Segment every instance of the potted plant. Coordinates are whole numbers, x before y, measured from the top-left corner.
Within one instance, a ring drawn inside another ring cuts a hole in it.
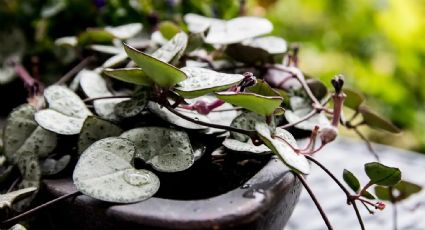
[[[26,104],[20,106],[10,113],[3,131],[2,181],[9,185],[11,192],[1,195],[0,207],[3,212],[1,227],[9,227],[45,208],[50,208],[52,223],[61,224],[60,228],[103,229],[218,229],[282,229],[291,214],[303,184],[312,196],[329,229],[332,227],[304,179],[310,172],[311,162],[320,166],[330,175],[347,195],[347,202],[354,207],[360,224],[364,228],[356,204],[361,203],[368,207],[383,209],[385,205],[367,190],[372,186],[380,185],[381,197],[401,183],[401,171],[375,162],[367,164],[364,169],[371,180],[362,188],[354,175],[348,171],[344,171],[344,179],[355,193],[350,193],[340,181],[312,156],[337,138],[339,124],[354,129],[363,124],[388,131],[399,132],[397,128],[365,107],[363,97],[354,91],[343,88],[344,79],[337,75],[332,81],[332,91],[316,79],[308,77],[298,68],[298,46],[289,45],[281,38],[267,35],[274,28],[267,19],[255,17],[240,17],[229,20],[216,19],[188,13],[184,18],[188,29],[183,29],[170,22],[162,22],[155,33],[141,35],[142,24],[136,23],[121,26],[90,29],[76,36],[58,39],[55,43],[61,46],[84,48],[92,51],[102,62],[80,65],[54,84],[45,88],[37,86]],[[344,100],[347,106],[355,111],[353,118],[346,120],[343,115]],[[43,200],[42,204],[26,211],[34,197]],[[308,145],[299,147],[295,138],[308,138]],[[14,167],[18,169],[20,177],[14,178]],[[353,122],[359,115],[364,119],[359,123]],[[105,54],[113,54],[105,60]]]

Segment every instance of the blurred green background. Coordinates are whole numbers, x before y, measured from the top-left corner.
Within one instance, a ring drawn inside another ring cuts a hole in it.
[[[391,135],[387,133],[378,133],[367,129],[363,130],[372,140],[418,151],[425,152],[425,92],[422,88],[425,82],[425,0],[264,0],[249,0],[245,1],[235,0],[170,0],[164,1],[144,0],[4,0],[0,2],[0,28],[5,31],[11,28],[21,28],[26,40],[24,64],[31,66],[31,58],[35,56],[39,58],[41,75],[58,77],[77,62],[73,59],[64,59],[63,53],[54,46],[54,40],[59,37],[75,35],[89,27],[99,27],[107,25],[117,25],[130,22],[142,22],[145,26],[145,32],[154,29],[157,22],[165,19],[180,22],[183,14],[191,12],[213,17],[230,18],[237,16],[241,11],[241,2],[245,2],[245,7],[242,11],[249,15],[265,16],[275,24],[274,34],[284,37],[288,42],[298,42],[301,47],[301,68],[306,72],[327,82],[336,74],[343,73],[349,86],[364,92],[370,106],[392,120],[397,125],[406,131],[400,135]]]

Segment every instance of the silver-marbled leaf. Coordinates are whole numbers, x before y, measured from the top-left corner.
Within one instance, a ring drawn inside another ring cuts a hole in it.
[[[1,194],[0,197],[0,210],[6,208],[11,208],[11,207],[14,202],[26,197],[30,195],[37,190],[37,187],[29,187],[27,188],[26,188],[10,192],[5,194]]]
[[[270,148],[287,166],[301,173],[306,174],[310,174],[310,165],[304,155],[295,152],[293,148],[298,148],[297,144],[293,136],[287,131],[278,127],[274,135],[271,132],[269,126],[263,122],[259,122],[255,125],[255,129],[259,136],[266,146]]]
[[[120,203],[131,203],[146,200],[155,194],[159,188],[160,183],[158,177],[148,170],[138,170],[133,167],[131,163],[135,153],[136,149],[133,143],[127,139],[115,137],[110,137],[98,141],[93,144],[83,152],[74,170],[73,177],[74,183],[78,190],[91,197],[104,201]]]
[[[228,149],[237,152],[249,153],[258,154],[268,154],[272,152],[268,147],[263,144],[262,144],[258,146],[254,145],[250,139],[246,142],[242,142],[238,140],[230,138],[226,138],[223,142],[222,145]]]
[[[188,41],[188,37],[185,32],[180,32],[175,35],[175,36],[162,46],[153,53],[152,52],[152,57],[154,57],[164,62],[171,63],[175,63],[181,56],[184,52],[186,48]]]
[[[244,79],[244,76],[239,74],[230,74],[217,72],[209,69],[197,67],[185,67],[181,69],[188,77],[187,79],[179,83],[177,87],[175,87],[176,91],[183,96],[188,98],[192,98],[197,97],[213,92],[221,91],[229,88],[236,85]]]
[[[42,174],[44,176],[48,176],[55,175],[63,171],[68,165],[71,159],[71,156],[69,155],[64,155],[59,159],[57,160],[52,158],[48,158],[43,160],[40,165]]]
[[[90,116],[86,118],[86,119],[79,137],[78,144],[78,152],[81,154],[92,144],[97,141],[107,137],[119,136],[122,132],[122,129],[116,125],[104,120],[98,118],[94,116]]]
[[[168,128],[156,127],[135,128],[125,132],[120,136],[132,141],[136,147],[136,157],[141,159],[152,166],[155,169],[162,172],[177,172],[182,171],[190,167],[194,162],[194,153],[191,146],[189,137],[186,132]]]

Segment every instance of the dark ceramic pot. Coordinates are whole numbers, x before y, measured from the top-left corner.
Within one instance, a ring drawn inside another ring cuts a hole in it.
[[[142,202],[124,205],[113,204],[99,201],[83,195],[67,200],[51,209],[45,214],[45,221],[49,221],[53,229],[91,230],[98,229],[106,230],[157,229],[207,229],[282,230],[287,222],[298,200],[301,190],[301,185],[288,168],[273,157],[265,166],[242,186],[223,194],[206,199],[190,200],[181,200],[158,198],[154,197]],[[47,197],[45,199],[50,199],[70,193],[76,190],[71,180],[67,179],[44,180]]]

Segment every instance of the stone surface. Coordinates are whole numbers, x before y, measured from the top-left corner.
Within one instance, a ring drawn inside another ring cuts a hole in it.
[[[335,229],[356,230],[360,229],[352,207],[345,205],[345,196],[333,182],[316,166],[312,166],[312,170],[307,179],[312,189],[316,194]],[[326,166],[336,175],[342,180],[342,173],[344,168],[348,169],[358,176],[363,185],[367,180],[367,177],[363,170],[364,163],[374,161],[373,156],[368,151],[364,143],[354,140],[343,138],[339,138],[335,143],[331,143],[315,156],[316,158]],[[381,159],[382,163],[400,168],[403,175],[403,179],[425,186],[425,177],[422,175],[425,168],[425,155],[385,146],[379,145],[374,145]],[[295,209],[293,214],[290,219],[285,230],[321,230],[326,229],[325,225],[313,203],[305,190],[303,190],[298,204]],[[424,229],[425,223],[425,201],[425,192],[422,191],[397,205],[398,215],[398,229],[404,229],[415,230]],[[387,208],[382,211],[376,211],[374,215],[369,215],[367,211],[360,205],[358,205],[364,220],[366,229],[393,229],[392,220],[392,205],[387,203]]]

